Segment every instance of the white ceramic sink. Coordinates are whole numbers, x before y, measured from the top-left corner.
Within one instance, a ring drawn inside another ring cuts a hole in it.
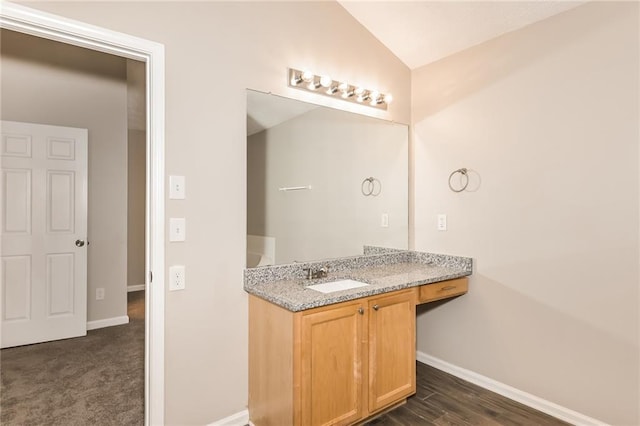
[[[330,282],[308,286],[306,288],[310,289],[324,293],[329,293],[367,286],[370,285],[365,283],[349,279],[342,280]]]

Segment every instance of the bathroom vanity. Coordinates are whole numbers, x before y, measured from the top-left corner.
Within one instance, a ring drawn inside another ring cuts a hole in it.
[[[417,304],[454,297],[466,293],[472,268],[471,259],[406,251],[394,251],[322,262],[315,262],[250,269],[245,271],[245,289],[249,294],[249,411],[251,420],[256,426],[279,425],[352,425],[383,412],[402,403],[415,392],[415,308]],[[312,285],[337,282],[360,286],[325,293],[311,289]],[[328,269],[326,276],[318,279],[307,280],[310,269]]]
[[[458,296],[467,292],[467,277],[472,271],[471,259],[401,250],[409,245],[408,196],[409,126],[247,89],[247,265],[244,288],[249,294],[249,419],[257,426],[353,425],[392,408],[415,392],[415,342],[416,304]]]

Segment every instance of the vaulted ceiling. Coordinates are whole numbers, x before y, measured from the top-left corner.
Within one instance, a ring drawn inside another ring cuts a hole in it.
[[[585,3],[585,1],[563,1],[549,0],[527,1],[457,1],[453,0],[427,1],[360,1],[338,0],[345,9],[411,69],[415,69],[503,34],[563,12]]]

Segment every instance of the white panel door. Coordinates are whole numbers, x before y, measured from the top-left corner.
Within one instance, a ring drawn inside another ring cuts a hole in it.
[[[85,242],[87,234],[87,172],[88,130],[82,129],[6,121],[1,121],[2,138],[0,150],[1,164],[1,208],[0,212],[1,242],[0,254],[1,304],[1,347],[3,348],[86,335],[87,247]]]

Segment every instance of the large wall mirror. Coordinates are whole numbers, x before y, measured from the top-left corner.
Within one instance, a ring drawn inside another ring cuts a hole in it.
[[[247,90],[247,267],[252,267],[317,260],[362,254],[364,245],[408,249],[408,126],[255,91]]]

